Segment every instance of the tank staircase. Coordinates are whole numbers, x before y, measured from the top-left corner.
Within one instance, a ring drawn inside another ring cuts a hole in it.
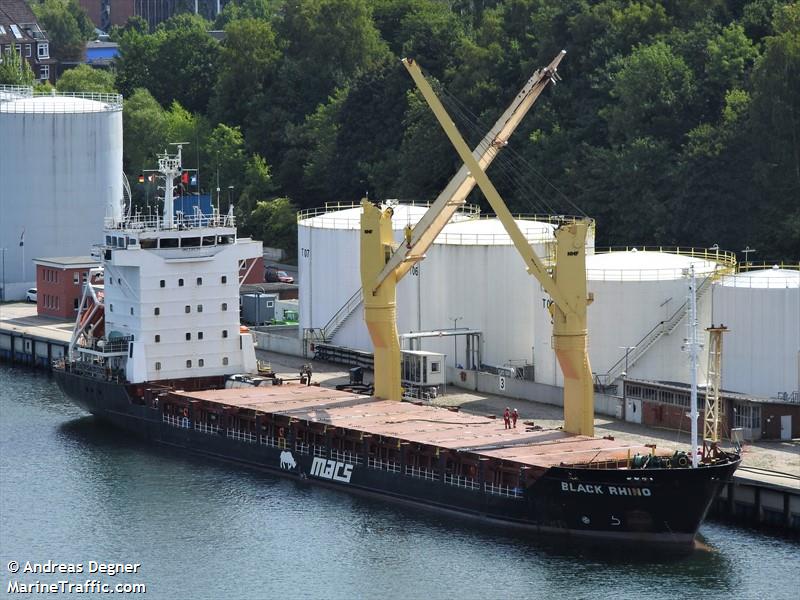
[[[664,336],[670,334],[686,319],[688,299],[667,319],[660,321],[636,343],[634,348],[621,356],[619,360],[614,363],[605,374],[595,374],[595,385],[600,389],[612,386],[617,379],[621,377],[626,368],[630,369],[638,360]],[[717,278],[717,274],[713,273],[704,278],[697,289],[697,298],[698,302],[711,289],[713,281]]]

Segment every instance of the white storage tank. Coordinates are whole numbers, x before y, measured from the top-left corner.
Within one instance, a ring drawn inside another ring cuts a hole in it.
[[[499,221],[494,218],[479,218],[477,211],[468,207],[465,212],[457,214],[439,235],[427,255],[398,285],[398,329],[400,333],[460,328],[484,331],[483,363],[494,365],[538,363],[538,353],[550,355],[550,333],[537,343],[533,331],[549,329],[550,317],[544,303],[546,296],[534,278],[526,272],[525,265]],[[321,328],[360,291],[359,258],[360,207],[334,208],[301,214],[298,223],[299,249],[300,329]],[[333,344],[366,351],[373,350],[363,319],[363,308],[358,305],[334,332]],[[519,218],[517,223],[540,256],[546,256],[551,247],[556,222]],[[421,343],[424,350],[445,354],[448,366],[456,365],[455,352],[458,347],[458,363],[465,363],[465,340],[448,338],[425,338]],[[393,220],[396,241],[401,242],[405,225],[415,225],[428,207],[401,204],[395,207]],[[587,244],[593,248],[593,230]]]
[[[27,88],[0,88],[0,183],[0,247],[5,255],[5,299],[21,299],[28,287],[35,285],[35,273],[32,260],[44,256],[83,255],[89,252],[91,245],[101,241],[104,217],[119,211],[123,193],[122,154],[122,98],[118,95],[94,94],[57,94],[37,95]]]
[[[722,379],[723,389],[763,397],[787,397],[800,391],[800,266],[794,265],[791,269],[776,265],[768,268],[760,267],[723,278],[713,289],[713,320],[715,324],[724,324],[730,331],[723,336],[723,356]]]
[[[716,277],[734,265],[732,254],[713,250],[679,249],[633,249],[599,252],[587,258],[588,289],[595,297],[588,309],[589,347],[591,366],[600,383],[612,383],[625,369],[625,354],[628,347],[628,376],[640,379],[688,382],[689,378],[688,357],[681,349],[687,334],[685,308],[688,296],[688,268],[694,266],[697,288],[698,321],[702,340],[706,329],[711,323],[710,292]],[[701,381],[707,360],[704,352],[701,356]]]

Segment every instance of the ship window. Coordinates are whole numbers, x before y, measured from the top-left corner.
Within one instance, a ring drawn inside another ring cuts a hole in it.
[[[160,248],[178,248],[178,238],[160,238]]]
[[[160,335],[158,334],[156,334],[154,338],[155,343],[160,343]]]
[[[227,303],[222,303],[221,306],[221,310],[223,311],[227,311],[228,306]]]
[[[113,277],[110,277],[108,281],[109,283],[109,285],[113,285]]]
[[[110,246],[112,244],[111,240],[111,236],[110,235],[106,235],[105,238],[106,242],[107,243],[105,244]]]
[[[164,288],[165,286],[165,280],[161,279],[163,280],[160,280],[160,284],[159,284],[161,288]]]
[[[161,370],[161,363],[159,362],[155,362],[155,370]]]
[[[192,367],[192,363],[191,359],[187,359],[189,360],[186,360],[186,368],[190,368]]]
[[[114,308],[113,310],[113,304],[110,304],[109,306],[110,312],[113,312]]]
[[[223,365],[226,366],[228,365],[228,357],[223,357],[222,362]]]
[[[140,247],[143,249],[149,249],[156,248],[157,244],[155,239],[141,239],[140,242]]]
[[[192,340],[191,339],[191,333],[189,332],[188,331],[185,335],[185,339],[188,341]]]
[[[202,277],[198,277],[196,280],[196,282],[197,286],[201,286],[203,282]]]
[[[203,332],[201,331],[197,333],[198,340],[202,340],[203,338]]]
[[[204,365],[204,359],[198,359],[198,365],[199,367],[203,367]]]
[[[201,305],[197,305],[197,311],[198,313],[203,312],[203,305],[199,304]]]
[[[222,330],[222,336],[223,338],[227,338],[228,336],[228,331],[226,330]]]
[[[221,278],[221,282],[222,284],[226,284],[227,282],[227,277],[223,275]]]
[[[190,313],[191,309],[192,308],[188,305],[186,305],[185,308],[185,313]]]
[[[183,278],[179,278],[178,282],[178,286],[180,287],[184,286],[184,280]]]
[[[120,285],[121,285],[121,278],[117,278],[117,284]]]
[[[154,310],[154,315],[156,316],[160,315],[160,307],[155,307]]]
[[[215,242],[215,236],[204,236],[202,239],[202,245],[205,246],[213,246]]]
[[[130,307],[130,315],[133,316],[134,314],[134,308],[132,307]]]
[[[189,238],[183,238],[181,241],[181,247],[199,247],[201,244],[201,239],[198,237],[191,237]]]

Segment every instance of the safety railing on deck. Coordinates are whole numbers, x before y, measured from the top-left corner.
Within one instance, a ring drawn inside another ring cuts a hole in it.
[[[341,451],[333,449],[330,452],[331,459],[341,462],[360,465],[363,464],[363,457],[357,454],[352,453],[347,451]]]
[[[313,456],[327,458],[328,454],[328,449],[323,446],[314,445],[312,448]]]
[[[367,462],[367,466],[371,468],[376,469],[384,470],[395,473],[400,473],[400,464],[396,462],[386,460],[386,461],[373,457],[369,457]]]
[[[0,112],[8,113],[61,114],[109,112],[121,111],[123,104],[122,95],[82,92],[49,92],[43,93],[34,91],[30,88],[15,86],[0,86],[0,94],[4,92],[0,98]],[[75,100],[84,100],[93,102],[79,102]]]
[[[418,467],[407,465],[405,470],[405,474],[414,477],[432,481],[437,481],[441,478],[438,472],[426,468]]]
[[[523,491],[519,488],[513,488],[509,486],[497,485],[490,483],[484,483],[484,490],[488,493],[503,496],[517,498],[523,498]]]
[[[218,434],[221,428],[217,425],[203,423],[199,422],[195,422],[194,427],[195,431],[198,431],[202,433],[211,434]]]
[[[309,444],[302,442],[296,442],[295,445],[295,449],[299,454],[308,455],[310,451],[310,447]]]
[[[132,230],[139,231],[172,229],[173,230],[185,230],[197,228],[232,228],[236,226],[236,216],[215,212],[211,214],[201,214],[179,216],[174,218],[171,227],[167,227],[163,218],[155,215],[135,215],[119,219],[107,216],[104,220],[104,228],[111,230]]]
[[[259,441],[260,445],[263,445],[282,449],[286,449],[287,445],[286,438],[280,437],[275,437],[263,435],[259,435]]]
[[[251,443],[256,443],[256,436],[252,433],[236,429],[230,429],[230,428],[226,430],[226,437],[233,440]]]
[[[450,474],[444,474],[444,483],[454,486],[474,490],[480,490],[480,485],[474,479],[462,476]]]
[[[166,423],[172,426],[187,429],[191,428],[191,423],[188,417],[164,414],[162,417],[162,422]]]

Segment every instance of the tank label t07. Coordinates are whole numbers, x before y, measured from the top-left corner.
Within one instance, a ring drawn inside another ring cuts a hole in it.
[[[352,475],[353,465],[332,460],[328,460],[316,456],[313,460],[310,472],[311,475],[345,483],[349,483]]]
[[[615,486],[596,484],[578,484],[571,482],[561,482],[561,487],[562,491],[600,495],[627,496],[643,496],[648,497],[652,495],[651,489],[644,487]]]

